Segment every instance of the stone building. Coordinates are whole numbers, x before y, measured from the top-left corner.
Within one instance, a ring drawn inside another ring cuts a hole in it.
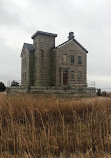
[[[51,86],[58,87],[87,87],[86,81],[87,79],[87,55],[88,51],[75,39],[73,31],[69,33],[68,40],[65,42],[56,47],[55,46],[55,39],[57,36],[57,34],[50,33],[46,32],[38,31],[33,35],[32,34],[33,44],[24,43],[21,54],[21,85],[29,87],[33,86],[38,87],[47,87]]]

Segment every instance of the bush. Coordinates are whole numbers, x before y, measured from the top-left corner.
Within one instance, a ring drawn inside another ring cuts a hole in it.
[[[5,87],[4,83],[0,82],[0,91],[5,91],[6,87]]]
[[[11,83],[11,86],[19,86],[19,83],[13,80]]]

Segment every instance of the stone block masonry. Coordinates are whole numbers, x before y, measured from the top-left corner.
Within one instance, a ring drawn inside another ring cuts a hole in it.
[[[76,96],[95,96],[96,92],[95,88],[88,88],[86,82],[87,84],[87,55],[88,51],[76,40],[73,32],[69,32],[68,40],[61,44],[56,47],[55,46],[55,39],[57,36],[57,34],[40,31],[37,31],[33,36],[32,34],[33,44],[24,43],[21,54],[21,86],[19,87],[11,87],[11,91],[35,93],[49,94],[53,95]]]
[[[87,73],[87,55],[88,51],[74,38],[74,36],[73,32],[70,32],[69,35],[68,40],[65,42],[56,47],[55,46],[55,37],[57,37],[57,34],[50,33],[46,32],[38,31],[32,36],[33,42],[33,44],[29,44],[25,43],[23,46],[21,54],[22,59],[21,70],[21,84],[25,86],[31,87],[32,86],[44,86],[69,87],[77,87],[78,85],[86,87]]]
[[[18,87],[13,86],[13,88],[12,86],[8,92],[9,93],[27,93],[36,94],[34,93],[39,94],[44,94],[46,96],[50,96],[65,97],[95,97],[96,95],[96,89],[91,87],[87,88],[88,87],[84,88],[86,87],[82,88],[71,88],[73,89],[62,88],[58,87],[60,88],[54,87],[40,87],[36,86],[38,87],[34,86],[30,87],[30,88],[22,86]]]

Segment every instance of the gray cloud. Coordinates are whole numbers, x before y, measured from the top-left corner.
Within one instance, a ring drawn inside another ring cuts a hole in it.
[[[20,14],[18,14],[19,10],[18,6],[15,4],[11,2],[10,1],[10,0],[9,1],[5,0],[1,0],[0,5],[0,25],[4,26],[4,25],[8,27],[9,26],[15,25],[15,28],[21,21]]]
[[[58,37],[56,40],[56,45],[57,45],[67,40],[68,32],[73,30],[75,33],[75,38],[89,51],[88,58],[88,80],[96,80],[97,86],[103,87],[105,86],[110,87],[111,77],[110,73],[111,71],[111,64],[110,60],[111,56],[110,50],[111,36],[111,30],[110,32],[111,24],[110,18],[111,12],[110,8],[111,4],[110,0],[105,1],[103,0],[95,0],[91,1],[87,0],[60,0],[53,1],[51,0],[1,0],[0,5],[0,65],[0,80],[6,83],[9,80],[16,79],[20,80],[20,53],[22,48],[23,42],[28,42],[32,44],[31,35],[38,30],[48,31],[51,32],[58,33]]]

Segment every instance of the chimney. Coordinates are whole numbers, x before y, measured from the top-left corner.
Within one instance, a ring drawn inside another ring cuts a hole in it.
[[[69,32],[68,40],[70,40],[74,39],[74,33],[73,32]]]

